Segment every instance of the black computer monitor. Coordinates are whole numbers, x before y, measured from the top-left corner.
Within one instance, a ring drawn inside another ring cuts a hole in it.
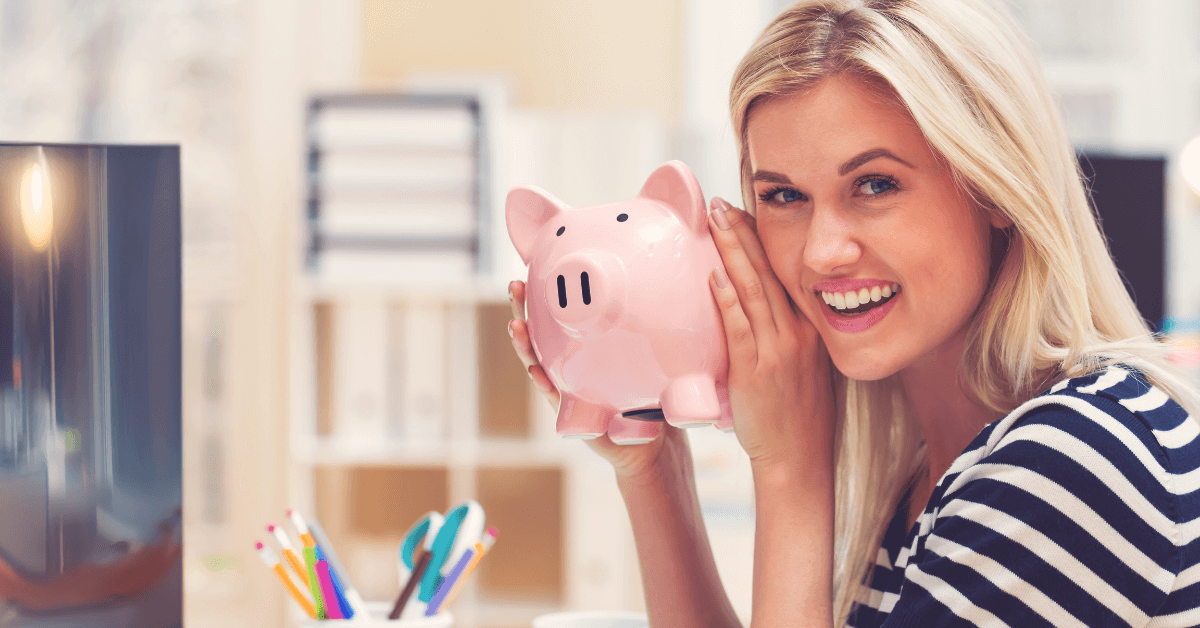
[[[124,146],[0,144],[0,560],[12,570],[0,570],[0,578],[20,578],[30,586],[0,587],[0,591],[25,591],[0,603],[19,626],[97,625],[157,628],[182,625],[181,516],[182,472],[180,155],[178,146]]]
[[[1128,156],[1090,152],[1079,153],[1079,161],[1090,188],[1093,205],[1117,266],[1140,312],[1154,330],[1161,330],[1164,322],[1165,258],[1164,240],[1166,159],[1159,156]]]

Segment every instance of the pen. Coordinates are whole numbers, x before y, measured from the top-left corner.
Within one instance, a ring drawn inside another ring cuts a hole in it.
[[[295,549],[291,543],[285,531],[280,527],[273,524],[267,524],[267,531],[273,534],[280,546],[284,556],[300,578],[301,582],[306,585],[310,585],[308,575],[303,562]]]
[[[426,609],[425,616],[435,616],[443,602],[453,587],[455,583],[461,576],[467,565],[475,554],[482,549],[480,543],[476,543],[475,548],[469,549],[465,552],[454,566],[448,575],[444,577],[441,583],[436,590]]]
[[[315,567],[316,560],[315,555],[315,550],[312,548],[305,548],[304,553],[306,564],[308,568],[309,584],[313,597],[316,609],[318,619],[327,619],[329,616],[326,610],[326,606],[321,590],[321,586],[317,578]]]
[[[315,547],[317,544],[308,527],[305,521],[296,509],[290,507],[286,513],[292,522],[302,542],[305,547]]]
[[[394,620],[399,619],[408,601],[417,585],[421,579],[432,558],[432,553],[427,549],[423,549],[405,586],[397,600],[389,616],[389,620]]]
[[[317,615],[314,605],[303,594],[288,574],[272,550],[260,541],[255,544],[259,554],[265,564],[272,569],[288,590],[292,596],[302,608],[311,618],[316,619]]]
[[[313,547],[316,551],[316,557],[318,561],[326,560],[329,564],[329,575],[333,590],[333,597],[326,595],[326,599],[336,599],[342,617],[348,619],[354,617],[355,611],[345,593],[345,586],[338,574],[337,568],[332,561],[328,560],[325,550],[316,541],[304,519],[296,509],[290,507],[286,514],[292,522],[301,540],[305,547]]]
[[[307,522],[310,533],[320,548],[331,569],[331,575],[336,577],[336,582],[340,582],[344,597],[353,612],[346,617],[361,615],[362,618],[369,618],[365,602],[350,580],[332,545],[326,536],[319,522],[315,519],[311,519]]]
[[[314,568],[324,599],[327,601],[326,606],[327,617],[330,619],[345,619],[339,607],[334,590],[328,567],[328,563],[324,560],[315,560]]]
[[[476,546],[477,550],[461,576],[453,583],[453,587],[447,595],[445,600],[443,601],[442,606],[447,606],[451,604],[459,592],[465,581],[482,558],[490,549],[494,543],[498,535],[498,530],[494,527],[489,527],[486,532],[482,540]]]

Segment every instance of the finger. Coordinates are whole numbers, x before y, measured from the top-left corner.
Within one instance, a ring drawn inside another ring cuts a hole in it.
[[[721,314],[721,320],[727,343],[731,368],[733,364],[747,364],[752,367],[757,364],[757,347],[753,330],[740,305],[738,293],[722,269],[718,268],[709,273],[709,283]]]
[[[773,344],[777,331],[775,316],[766,294],[767,279],[753,265],[742,244],[743,235],[738,231],[748,232],[747,226],[731,211],[724,212],[725,220],[733,219],[741,227],[736,229],[732,221],[722,230],[719,199],[714,198],[709,215],[713,236],[730,282],[737,294],[742,311],[747,318],[754,337],[759,344],[765,346]]]
[[[771,267],[757,233],[756,219],[745,211],[734,208],[722,199],[714,196],[713,203],[722,205],[731,231],[737,234],[741,252],[749,262],[759,279],[762,291],[771,314],[771,320],[776,323],[776,333],[781,332],[781,326],[796,318],[789,296]]]
[[[540,365],[535,365],[528,368],[527,371],[536,386],[550,401],[556,409],[560,402],[560,395],[556,388],[545,373],[543,369]]]
[[[508,325],[509,332],[512,339],[513,346],[526,369],[539,363],[531,344],[526,323],[524,320],[511,320]]]
[[[525,298],[525,286],[524,282],[518,280],[510,282],[509,287],[509,298],[513,319],[518,320],[525,320],[524,304]]]
[[[739,209],[740,216],[747,224],[757,237],[758,233],[757,230],[756,217],[747,211]]]
[[[761,240],[758,235],[757,226],[757,217],[744,209],[736,209],[741,217],[755,234],[756,242],[754,247],[762,251],[762,257],[765,261],[766,266],[769,267],[769,261],[766,257],[765,250],[762,249]],[[790,293],[783,287],[781,282],[779,282],[780,288],[785,298],[790,311],[795,319],[806,318],[795,302]],[[776,275],[776,281],[778,282],[778,276]],[[774,273],[773,268],[770,272]]]

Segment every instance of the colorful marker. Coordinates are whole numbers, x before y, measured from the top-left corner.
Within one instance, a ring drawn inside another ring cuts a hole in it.
[[[348,577],[347,573],[338,557],[334,548],[325,534],[317,519],[312,519],[307,522],[312,536],[322,551],[323,557],[329,564],[336,586],[340,586],[344,597],[353,612],[345,615],[349,617],[360,615],[363,619],[369,617],[365,602]]]
[[[453,601],[461,589],[464,583],[480,561],[492,547],[498,535],[498,530],[494,527],[489,527],[480,542],[475,545],[474,555],[460,576],[453,582],[452,587],[447,595],[441,605],[434,609],[435,614],[443,606],[449,606]]]
[[[345,593],[345,586],[339,576],[337,567],[334,561],[329,561],[325,551],[312,534],[307,523],[297,510],[293,508],[287,510],[287,515],[292,522],[305,547],[310,547],[316,549],[316,556],[318,561],[324,560],[329,562],[329,571],[334,593],[333,597],[326,596],[327,600],[336,599],[343,618],[349,619],[354,617],[355,611]]]
[[[304,553],[305,560],[309,577],[309,584],[313,597],[316,609],[318,619],[327,619],[328,615],[326,609],[326,605],[321,590],[321,586],[316,574],[315,567],[316,562],[315,551],[313,548],[305,548]]]
[[[267,531],[273,534],[279,544],[284,556],[305,586],[310,586],[310,582],[304,564],[300,556],[292,544],[286,533],[281,527],[277,526],[272,523],[267,525]]]
[[[316,560],[314,568],[323,596],[326,601],[326,611],[329,619],[344,619],[337,602],[332,581],[330,578],[328,563],[324,560]]]
[[[311,618],[316,619],[317,615],[314,605],[304,595],[291,578],[272,550],[260,541],[255,543],[257,551],[265,564],[272,569],[296,601]]]

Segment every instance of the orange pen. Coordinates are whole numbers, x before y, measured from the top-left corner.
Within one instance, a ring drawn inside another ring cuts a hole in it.
[[[256,548],[264,563],[272,569],[288,590],[292,596],[312,620],[317,618],[316,610],[313,603],[309,601],[290,577],[274,552],[260,541],[256,543]]]
[[[297,551],[291,543],[285,531],[280,527],[273,524],[268,524],[267,531],[273,534],[281,547],[282,553],[305,586],[310,586],[307,569],[304,562]]]

